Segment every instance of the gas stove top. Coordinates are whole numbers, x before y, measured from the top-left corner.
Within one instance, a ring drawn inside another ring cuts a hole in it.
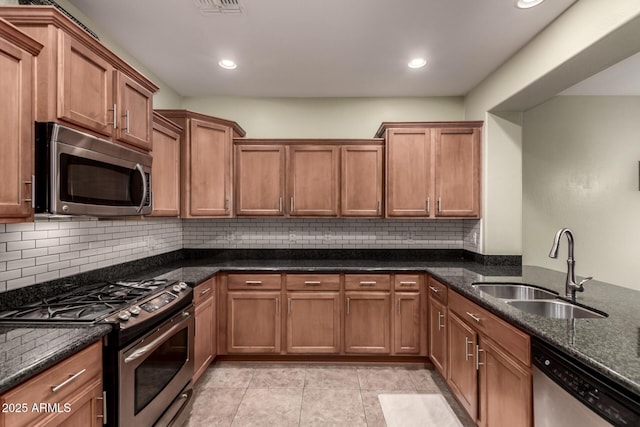
[[[106,318],[113,314],[131,306],[145,297],[171,285],[167,280],[159,280],[151,279],[139,281],[121,281],[113,283],[101,283],[81,287],[70,292],[48,298],[10,310],[0,312],[0,321],[15,321],[36,322],[40,321],[51,322],[81,322],[94,323]]]

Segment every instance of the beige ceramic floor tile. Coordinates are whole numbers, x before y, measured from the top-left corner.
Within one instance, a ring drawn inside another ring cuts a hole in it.
[[[382,367],[378,368],[358,368],[357,371],[361,390],[379,390],[402,391],[415,392],[416,388],[406,369],[402,368],[388,367]]]
[[[203,378],[205,388],[247,388],[254,374],[254,368],[248,367],[233,367],[217,367],[209,369]]]
[[[300,421],[300,426],[316,426],[321,427],[330,426],[334,427],[343,426],[347,427],[366,426],[366,420],[361,396],[359,390],[323,389],[305,389],[302,404],[302,411]]]
[[[305,382],[305,367],[271,367],[267,368],[257,367],[254,371],[253,377],[249,385],[249,388],[296,388],[303,389]]]
[[[415,386],[417,391],[421,392],[430,393],[440,393],[440,390],[438,386],[435,382],[432,376],[433,370],[423,369],[408,369],[406,371],[413,382]]]
[[[358,390],[360,386],[357,373],[357,369],[353,367],[339,367],[332,366],[328,367],[310,367],[306,369],[305,388],[314,389],[351,389]]]
[[[294,389],[276,388],[268,389],[248,388],[238,410],[237,414],[232,423],[232,427],[263,426],[276,426],[280,427],[293,426],[298,426],[301,408],[303,389]]]
[[[229,389],[197,388],[192,411],[187,427],[220,426],[230,426],[245,393],[246,389]]]

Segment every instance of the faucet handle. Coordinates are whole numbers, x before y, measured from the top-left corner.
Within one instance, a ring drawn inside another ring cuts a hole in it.
[[[587,277],[579,282],[578,285],[578,291],[583,292],[584,290],[583,284],[593,279],[593,277],[589,276],[591,277]]]

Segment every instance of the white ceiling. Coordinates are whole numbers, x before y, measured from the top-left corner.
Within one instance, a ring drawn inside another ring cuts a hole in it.
[[[463,96],[572,4],[576,0],[549,0],[534,8],[523,10],[515,7],[516,0],[242,0],[243,15],[201,15],[191,0],[69,0],[103,31],[167,84],[184,96],[226,95],[264,97]],[[411,57],[425,56],[429,64],[423,69],[409,69],[406,64]],[[222,58],[234,59],[238,64],[236,71],[222,70],[216,63]]]

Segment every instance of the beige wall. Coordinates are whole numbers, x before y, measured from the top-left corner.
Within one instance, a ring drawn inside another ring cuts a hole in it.
[[[198,98],[190,97],[183,100],[183,108],[237,121],[247,131],[247,137],[266,138],[372,138],[382,121],[415,121],[462,120],[464,113],[463,97],[395,98],[252,98],[230,97],[210,97]]]
[[[116,43],[97,25],[89,18],[67,0],[56,0],[58,4],[69,12],[99,36],[101,42],[107,47],[160,87],[159,91],[154,96],[154,108],[180,108],[182,100],[181,96],[131,55],[122,47]],[[0,4],[4,1],[8,0],[0,0]]]
[[[558,259],[550,259],[548,255],[554,235],[562,227],[571,227],[575,236],[576,274],[640,290],[640,264],[637,257],[640,252],[640,202],[639,171],[640,151],[640,97],[573,97],[564,96],[554,98],[524,114],[523,173],[523,262],[566,272],[566,241],[562,241]]]

